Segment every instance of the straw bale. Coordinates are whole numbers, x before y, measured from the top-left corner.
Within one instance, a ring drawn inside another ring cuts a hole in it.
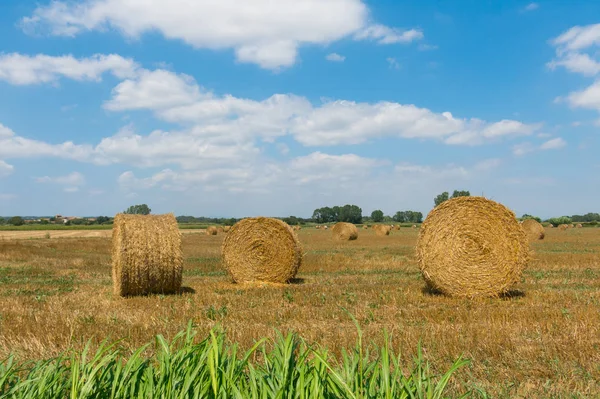
[[[181,236],[176,219],[173,214],[159,215],[139,215],[117,214],[114,219],[112,235],[112,273],[114,293],[121,296],[174,293],[180,291],[182,279],[183,260]]]
[[[358,238],[358,230],[354,224],[350,223],[342,222],[338,222],[333,226],[332,231],[332,235],[335,240],[346,241],[350,240],[354,240]]]
[[[542,240],[545,236],[545,232],[544,228],[540,223],[533,219],[529,218],[521,222],[521,225],[530,240]]]
[[[576,225],[576,228],[582,228],[583,227],[581,223],[580,223]]]
[[[206,235],[217,235],[218,231],[218,229],[214,226],[209,226],[206,230]]]
[[[496,296],[508,291],[513,284],[519,281],[530,257],[528,241],[524,231],[516,219],[514,213],[502,205],[482,197],[457,197],[444,202],[431,211],[421,226],[416,251],[417,258],[423,277],[430,288],[450,296],[470,298]]]
[[[231,227],[232,226],[224,226],[223,228],[223,232],[228,233]]]
[[[374,227],[376,235],[381,236],[387,236],[390,234],[391,228],[390,226],[384,225],[376,225]]]
[[[222,246],[222,254],[225,267],[234,282],[240,283],[257,282],[286,283],[293,279],[301,265],[302,259],[302,249],[297,236],[293,229],[284,222],[278,219],[261,217],[243,219],[234,225],[226,236]]]
[[[562,231],[566,230],[570,227],[566,224],[562,224],[558,226],[558,229]]]
[[[370,228],[366,225],[363,225],[362,227],[363,229],[367,229]]]
[[[418,227],[416,225],[412,225],[412,228],[415,229]]]

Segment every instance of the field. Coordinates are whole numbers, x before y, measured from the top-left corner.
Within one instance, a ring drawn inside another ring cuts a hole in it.
[[[221,324],[230,340],[247,349],[262,337],[276,337],[276,329],[284,333],[295,331],[310,343],[317,343],[339,355],[342,348],[352,348],[357,338],[357,330],[347,312],[355,316],[363,330],[365,342],[382,345],[385,329],[391,334],[393,346],[407,364],[411,363],[420,341],[425,357],[437,371],[445,371],[461,354],[472,362],[454,375],[451,387],[480,388],[493,398],[597,397],[600,390],[600,229],[590,228],[562,231],[547,229],[546,239],[532,244],[535,256],[519,285],[507,297],[474,301],[453,299],[427,293],[414,258],[417,230],[407,228],[379,238],[371,231],[359,230],[359,240],[338,244],[330,240],[331,232],[305,228],[299,234],[306,253],[297,283],[288,286],[231,284],[220,265],[220,251],[223,235],[207,236],[196,230],[184,235],[184,294],[123,299],[113,296],[110,275],[110,231],[87,231],[65,236],[53,231],[47,240],[44,232],[36,239],[20,239],[4,231],[0,240],[0,359],[14,353],[19,360],[43,359],[55,356],[69,348],[82,349],[88,339],[96,343],[106,338],[124,339],[120,344],[131,351],[162,333],[169,340],[192,320],[200,335],[204,336],[213,327]]]

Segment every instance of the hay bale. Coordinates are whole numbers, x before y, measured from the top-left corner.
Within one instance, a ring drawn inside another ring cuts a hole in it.
[[[176,219],[173,214],[159,215],[139,215],[117,214],[114,219],[112,235],[112,273],[114,293],[121,296],[174,293],[180,291],[182,279],[183,259],[181,236]]]
[[[580,223],[576,225],[576,228],[582,228],[583,227],[581,223]]]
[[[566,224],[562,224],[558,226],[558,229],[562,231],[564,231],[568,229],[570,227]]]
[[[431,211],[421,226],[417,244],[416,253],[421,272],[428,286],[449,296],[473,298],[478,297],[497,296],[509,290],[512,285],[519,281],[530,257],[528,241],[524,231],[516,219],[514,213],[502,205],[482,197],[457,197],[444,202]]]
[[[302,262],[302,250],[297,236],[292,228],[284,222],[278,219],[262,217],[242,219],[231,228],[222,245],[222,254],[225,267],[234,282],[240,283],[245,282],[259,282],[286,283],[294,278]]]
[[[218,229],[214,226],[209,226],[206,230],[206,235],[217,235],[218,231]]]
[[[332,235],[335,240],[345,241],[352,240],[356,240],[358,237],[358,230],[354,224],[350,223],[342,222],[338,222],[333,226],[332,231]]]
[[[223,232],[228,233],[231,227],[232,226],[224,226],[223,228]]]
[[[367,229],[370,228],[366,225],[363,225],[362,228],[363,229]]]
[[[523,221],[522,220],[521,225],[526,234],[530,240],[542,240],[545,236],[545,232],[544,228],[540,223],[533,219],[527,219]]]
[[[382,225],[376,225],[378,226],[374,226],[375,232],[377,236],[389,236],[391,229],[391,227],[390,226]]]
[[[412,228],[415,229],[418,227],[416,225],[412,225]]]

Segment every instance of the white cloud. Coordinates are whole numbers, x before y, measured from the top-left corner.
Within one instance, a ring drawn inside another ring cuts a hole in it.
[[[113,89],[112,94],[112,99],[104,104],[105,108],[111,110],[154,109],[172,108],[178,106],[187,105],[193,103],[201,98],[200,89],[195,83],[193,78],[187,75],[174,73],[160,69],[153,71],[144,70],[134,79],[129,79],[122,82]]]
[[[328,61],[337,62],[342,62],[344,61],[346,57],[336,53],[330,53],[325,57]]]
[[[400,69],[401,67],[400,63],[394,58],[393,57],[389,57],[385,60],[388,62],[390,68],[395,69]]]
[[[600,24],[591,24],[593,25],[581,26],[574,26],[556,38],[552,40],[552,44],[557,47],[558,54],[573,51],[577,51],[585,49],[595,45],[600,45]]]
[[[560,138],[555,138],[547,141],[543,143],[540,147],[540,149],[545,150],[554,149],[558,149],[562,148],[566,146],[566,141],[559,137]]]
[[[35,178],[38,183],[50,183],[69,186],[80,186],[85,184],[85,177],[81,173],[77,172],[73,172],[67,175],[54,177],[47,176]]]
[[[335,180],[339,182],[351,182],[360,177],[370,174],[371,169],[383,162],[372,159],[361,157],[355,154],[331,155],[319,152],[315,152],[306,156],[298,157],[291,161],[289,167],[292,179],[300,184],[310,184],[316,181],[328,181]]]
[[[548,67],[553,70],[560,66],[564,67],[570,72],[582,74],[586,76],[593,76],[600,73],[600,62],[593,59],[587,54],[575,53],[567,53],[558,59],[552,61],[547,64]]]
[[[492,159],[488,159],[478,162],[474,167],[475,170],[484,171],[486,171],[494,169],[501,165],[502,162],[501,159],[495,158],[490,158]]]
[[[47,176],[35,178],[35,181],[39,183],[49,183],[57,185],[64,186],[62,191],[69,193],[74,193],[79,191],[81,186],[85,185],[85,177],[81,173],[77,172],[73,172],[67,175],[54,177]]]
[[[67,55],[54,57],[40,54],[33,56],[13,53],[9,54],[0,54],[0,79],[15,85],[26,85],[56,82],[62,77],[77,80],[99,81],[104,73],[109,72],[121,79],[134,76],[137,64],[131,60],[114,54],[106,55],[97,54],[90,57],[77,59],[71,55]]]
[[[533,11],[538,9],[539,8],[539,4],[537,3],[531,2],[533,3],[529,3],[525,8],[524,6],[523,11],[527,12],[528,11]]]
[[[403,31],[395,28],[391,28],[380,24],[375,24],[366,27],[358,32],[354,36],[356,40],[373,40],[380,44],[385,44],[408,43],[422,39],[424,36],[421,30],[413,29]]]
[[[532,143],[526,142],[524,143],[517,144],[513,146],[513,154],[517,156],[522,156],[528,153],[533,152],[537,149],[536,148]]]
[[[600,110],[600,79],[593,84],[584,90],[583,91],[575,92],[570,93],[567,98],[567,102],[573,107],[576,107]]]
[[[425,44],[421,43],[423,44],[419,44],[418,49],[421,51],[428,51],[437,50],[439,47],[436,45]]]
[[[0,160],[0,178],[3,177],[5,177],[13,173],[14,169],[14,166],[11,165],[2,160]]]
[[[407,42],[421,38],[423,34],[416,30],[403,31],[381,25],[369,25],[369,10],[361,0],[280,0],[275,2],[270,0],[257,0],[241,2],[237,0],[195,0],[150,1],[128,0],[85,0],[77,3],[58,1],[36,8],[32,16],[21,19],[21,25],[26,32],[46,31],[53,35],[72,36],[88,31],[112,28],[129,37],[136,38],[147,32],[158,31],[167,39],[179,39],[196,48],[221,49],[233,48],[239,62],[255,63],[264,68],[275,69],[292,66],[296,61],[299,46],[310,44],[327,44],[355,34],[357,39],[371,39],[383,44]]]

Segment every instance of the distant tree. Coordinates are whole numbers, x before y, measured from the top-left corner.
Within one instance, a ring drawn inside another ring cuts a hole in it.
[[[436,207],[438,206],[449,199],[449,194],[448,192],[444,192],[438,195],[434,198],[434,202]]]
[[[24,223],[24,221],[22,217],[18,216],[13,216],[15,217],[11,217],[8,221],[8,224],[15,226],[22,226]]]
[[[408,210],[410,211],[399,211],[394,215],[393,220],[400,223],[421,223],[423,218],[423,216],[421,212],[413,211]]]
[[[466,196],[470,196],[470,192],[468,191],[464,191],[454,190],[454,191],[451,198],[454,198]]]
[[[405,223],[407,218],[406,217],[406,212],[402,211],[398,211],[393,217],[393,220],[399,223]]]
[[[556,227],[557,226],[563,224],[570,224],[572,223],[572,219],[570,217],[566,216],[562,216],[562,217],[551,218],[546,221]]]
[[[110,221],[110,218],[106,216],[100,216],[96,218],[96,223],[98,224],[102,224],[106,223]]]
[[[289,216],[291,217],[284,218],[283,221],[290,225],[297,225],[299,224],[299,220],[298,218],[294,216]]]
[[[134,205],[130,206],[127,210],[124,211],[125,214],[149,215],[151,213],[151,209],[145,204],[142,204],[138,205]]]
[[[383,221],[384,219],[384,215],[382,211],[380,210],[375,210],[371,213],[371,217],[372,221],[378,223]]]
[[[532,219],[536,220],[539,224],[540,223],[542,222],[541,218],[537,217],[527,214],[523,214],[523,217],[522,215],[521,220]]]
[[[50,222],[46,219],[42,219],[40,222],[40,224],[44,225],[48,225],[49,223]]]
[[[340,208],[339,215],[337,221],[358,224],[362,223],[362,209],[356,205],[347,204]]]

